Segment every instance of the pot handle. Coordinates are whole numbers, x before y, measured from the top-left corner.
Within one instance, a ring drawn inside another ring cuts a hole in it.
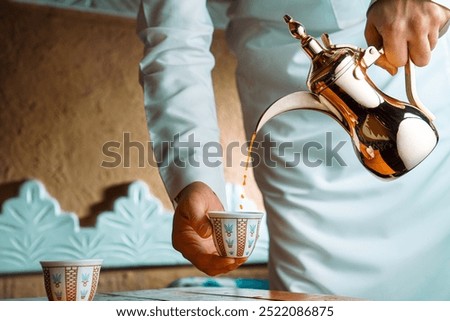
[[[416,90],[415,71],[415,66],[409,57],[407,65],[405,67],[405,75],[406,93],[408,98],[411,103],[415,105],[433,122],[436,118],[433,113],[423,105],[419,98]],[[446,33],[450,26],[450,18],[440,30],[439,33],[439,38],[443,36]]]
[[[405,79],[406,91],[407,97],[410,103],[417,107],[433,122],[436,118],[432,112],[427,108],[423,104],[418,96],[416,89],[415,66],[410,58],[409,58],[404,70],[405,74]]]
[[[424,105],[421,101],[417,93],[416,87],[415,66],[410,58],[404,68],[405,76],[405,80],[406,94],[409,101],[412,105],[420,109],[430,121],[434,121],[436,118],[432,112],[427,108]],[[384,49],[377,50],[375,47],[371,46],[366,49],[362,58],[362,62],[364,63],[364,67],[367,68],[373,64],[380,56],[384,54]]]

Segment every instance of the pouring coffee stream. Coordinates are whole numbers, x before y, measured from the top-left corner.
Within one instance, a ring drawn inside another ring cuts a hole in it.
[[[392,179],[403,175],[415,167],[431,153],[438,141],[438,133],[433,123],[434,117],[429,110],[425,108],[419,99],[415,88],[414,67],[411,62],[405,68],[406,88],[409,104],[386,95],[370,79],[365,71],[384,53],[371,46],[364,50],[352,45],[333,45],[326,33],[321,38],[324,46],[314,38],[307,34],[303,25],[286,15],[284,18],[293,37],[299,40],[304,51],[311,59],[311,66],[307,81],[307,85],[310,91],[298,91],[283,97],[276,101],[263,113],[258,122],[253,136],[257,134],[270,119],[282,113],[293,110],[302,109],[319,111],[328,115],[337,121],[350,136],[356,155],[364,167],[377,176],[384,179]],[[250,156],[253,143],[254,136],[248,151]]]
[[[247,153],[245,171],[243,177],[242,185],[244,189],[247,183],[247,176],[248,168],[250,164],[251,160],[251,153],[254,141],[255,141],[256,137],[256,133],[255,131],[252,135]],[[241,200],[245,199],[245,194],[244,191],[241,195]],[[241,203],[239,207],[240,207],[240,211],[244,209],[243,203]]]

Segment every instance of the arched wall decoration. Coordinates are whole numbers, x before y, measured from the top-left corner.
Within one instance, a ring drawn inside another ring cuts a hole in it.
[[[159,200],[151,194],[147,184],[142,181],[135,181],[128,186],[128,195],[117,199],[111,211],[100,213],[94,227],[80,227],[78,218],[75,214],[62,211],[57,200],[50,196],[41,182],[37,180],[27,180],[20,188],[19,195],[4,202],[0,216],[0,274],[35,272],[41,271],[39,260],[61,260],[95,258],[104,259],[103,268],[115,268],[180,265],[190,264],[180,253],[173,249],[171,242],[172,212],[164,208]],[[263,224],[257,246],[247,263],[266,263],[268,256],[268,241],[267,226]],[[242,186],[227,184],[229,209],[235,209],[241,202]],[[244,205],[247,210],[256,210],[255,203],[248,199]]]

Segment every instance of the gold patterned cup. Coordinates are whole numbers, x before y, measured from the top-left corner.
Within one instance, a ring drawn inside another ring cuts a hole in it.
[[[42,267],[44,276],[44,283],[47,296],[50,301],[92,301],[96,293],[101,267],[103,260],[99,259],[90,259],[86,260],[52,261],[40,261]]]
[[[250,256],[254,249],[258,238],[262,218],[265,214],[261,212],[247,212],[215,211],[207,212],[213,228],[213,237],[216,248],[219,254],[224,257],[241,258],[245,258]]]

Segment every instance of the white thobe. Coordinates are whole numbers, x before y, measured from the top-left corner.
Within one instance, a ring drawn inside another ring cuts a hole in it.
[[[439,39],[429,65],[416,71],[419,95],[424,103],[436,116],[435,124],[440,134],[438,146],[421,164],[399,179],[387,182],[376,178],[362,167],[355,155],[348,135],[337,122],[326,115],[313,111],[291,111],[274,118],[262,128],[276,146],[268,157],[262,156],[254,167],[255,178],[263,195],[270,238],[269,268],[271,288],[298,292],[338,294],[370,299],[397,300],[450,300],[450,110],[450,37],[448,33]],[[223,168],[202,162],[202,145],[219,141],[211,76],[214,59],[209,50],[213,26],[204,0],[144,0],[139,17],[138,32],[145,45],[145,54],[140,66],[149,128],[156,156],[161,162],[160,172],[172,200],[188,183],[203,180],[225,202]],[[261,114],[275,100],[294,91],[303,90],[311,62],[288,32],[283,16],[288,14],[304,24],[309,34],[317,37],[326,31],[334,43],[367,47],[364,37],[365,17],[371,0],[269,0],[241,1],[232,1],[228,12],[227,39],[239,62],[236,74],[246,133],[250,137]],[[370,76],[383,91],[396,98],[406,100],[402,70],[395,78],[374,65],[369,70]],[[170,148],[170,141],[187,142],[192,136],[198,146],[192,149]],[[284,141],[292,144],[279,148]]]

